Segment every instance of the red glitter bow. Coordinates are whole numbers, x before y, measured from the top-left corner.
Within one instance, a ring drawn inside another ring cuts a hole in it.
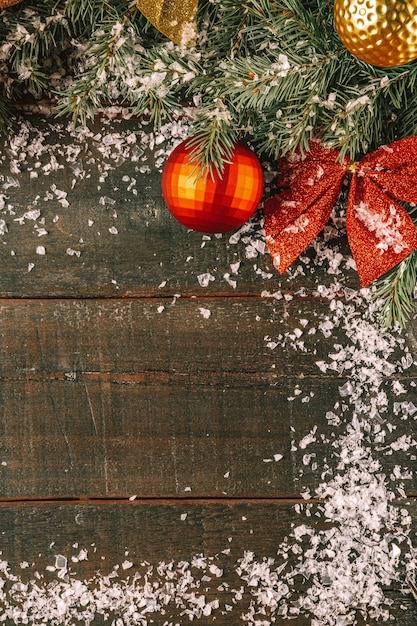
[[[346,212],[346,226],[350,246],[357,268],[361,286],[366,286],[385,273],[411,253],[417,246],[417,230],[409,214],[394,198],[409,203],[417,203],[417,136],[396,141],[366,156],[358,163],[352,163],[347,156],[341,163],[337,150],[325,148],[315,141],[311,145],[311,150],[304,157],[297,152],[280,161],[279,184],[284,190],[266,201],[264,209],[266,240],[276,268],[280,273],[284,272],[325,226],[340,193],[345,176],[350,170],[352,174]]]

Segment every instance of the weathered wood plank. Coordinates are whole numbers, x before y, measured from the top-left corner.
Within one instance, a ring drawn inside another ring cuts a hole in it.
[[[4,498],[88,496],[127,497],[131,495],[152,496],[220,497],[224,495],[244,497],[297,497],[307,488],[314,489],[321,483],[323,472],[332,472],[339,460],[333,443],[344,434],[347,416],[337,428],[328,424],[325,415],[337,398],[339,381],[303,378],[304,395],[288,403],[289,387],[293,388],[298,380],[289,378],[270,385],[231,379],[211,382],[209,377],[186,377],[179,382],[175,377],[158,382],[158,376],[138,382],[100,380],[81,374],[77,380],[3,381],[0,386],[0,496]],[[387,427],[382,444],[368,443],[388,478],[396,466],[411,469],[413,448],[397,449],[393,455],[390,447],[402,436],[415,437],[415,421],[400,420],[391,433]],[[417,492],[416,476],[404,480],[404,487],[410,495]],[[311,445],[300,443],[312,432]]]
[[[73,504],[0,505],[0,527],[2,535],[2,558],[8,563],[11,574],[28,586],[23,595],[9,581],[4,589],[9,606],[18,607],[25,601],[24,611],[26,615],[32,613],[34,625],[40,622],[43,610],[53,611],[59,597],[63,601],[57,623],[63,623],[64,615],[69,614],[70,596],[66,591],[76,588],[74,583],[86,581],[86,590],[99,589],[94,601],[88,594],[84,595],[84,606],[73,596],[72,601],[79,611],[90,609],[94,624],[104,624],[102,613],[113,591],[114,602],[118,597],[120,609],[108,612],[109,617],[129,619],[126,611],[131,601],[139,612],[145,609],[138,604],[146,596],[154,612],[144,613],[149,624],[189,624],[188,611],[194,613],[194,623],[244,624],[243,614],[252,614],[252,620],[271,618],[263,590],[269,583],[276,593],[277,605],[272,611],[273,622],[283,626],[288,622],[279,616],[285,604],[294,611],[290,623],[296,626],[311,626],[311,615],[301,613],[298,617],[296,608],[312,583],[301,576],[285,577],[300,562],[299,571],[309,558],[303,551],[310,545],[291,535],[293,525],[309,524],[317,540],[328,527],[316,514],[308,518],[302,513],[297,513],[291,504],[208,503],[204,504],[189,503],[153,504],[132,502],[113,504]],[[384,590],[385,600],[393,604],[388,608],[395,622],[404,626],[413,626],[417,617],[417,605],[410,596],[400,594],[405,571],[398,565],[398,580]],[[246,551],[253,552],[255,563],[263,564],[264,582],[250,582],[239,569]],[[217,600],[219,605],[213,605],[211,615],[202,615],[193,604],[194,596],[203,597],[202,606]],[[55,569],[57,554],[67,558],[69,577]],[[358,624],[372,626],[386,622],[369,618],[365,621],[359,618]],[[284,561],[288,562],[274,583],[270,576]],[[144,595],[143,588],[145,574],[148,581],[155,584]],[[405,504],[416,519],[415,503]],[[279,594],[279,580],[289,586]],[[165,583],[163,613],[160,590]],[[284,544],[289,558],[283,559]],[[36,583],[34,594],[30,580]],[[0,616],[5,604],[0,603]],[[0,578],[7,578],[3,569]],[[270,558],[269,566],[263,560]],[[6,624],[16,623],[9,619]],[[133,578],[138,573],[142,578]]]
[[[319,255],[323,265],[322,271],[311,263],[297,263],[282,280],[273,268],[269,254],[263,254],[264,239],[258,226],[236,243],[230,243],[228,235],[208,240],[200,234],[188,232],[172,218],[164,205],[160,189],[160,170],[164,156],[159,156],[157,165],[149,148],[143,163],[141,153],[150,143],[150,130],[145,132],[138,121],[115,122],[111,125],[100,123],[93,125],[90,132],[70,132],[66,123],[51,123],[31,118],[27,133],[24,129],[11,141],[2,139],[0,171],[0,218],[4,220],[8,231],[1,235],[0,256],[2,271],[0,282],[0,297],[36,297],[49,296],[78,297],[163,294],[223,294],[235,291],[229,281],[236,281],[236,293],[259,292],[263,290],[293,292],[302,287],[307,290],[317,287],[317,283],[333,279],[325,274],[331,263],[323,252]],[[358,287],[357,277],[345,260],[340,263],[344,269],[343,284]],[[344,254],[347,250],[345,239],[327,242],[322,249],[341,246]],[[198,277],[207,274],[213,278],[203,287]],[[304,267],[303,273],[291,280],[298,266]],[[161,144],[158,151],[166,153],[168,146]],[[38,246],[43,246],[46,254],[39,254]]]
[[[286,389],[218,385],[201,385],[192,381],[178,385],[170,383],[156,384],[151,382],[122,384],[85,379],[81,381],[42,381],[12,382],[2,385],[1,395],[5,399],[1,411],[0,456],[5,465],[0,468],[2,477],[0,490],[3,497],[88,495],[93,496],[128,496],[134,494],[158,496],[181,495],[197,496],[242,495],[291,495],[295,492],[291,446],[293,417],[284,412],[283,399],[287,394]],[[278,453],[285,455],[285,461],[279,464],[262,462]],[[303,426],[308,432],[309,428],[304,420]],[[302,470],[302,461],[296,464]]]
[[[249,384],[252,376],[254,385],[272,383],[290,375],[301,379],[305,376],[339,378],[343,385],[343,375],[350,372],[322,371],[316,362],[333,363],[329,355],[342,347],[365,351],[367,347],[362,337],[358,342],[348,336],[349,322],[336,321],[329,332],[327,322],[332,323],[333,317],[329,301],[318,298],[303,298],[290,301],[253,297],[229,297],[225,298],[164,298],[101,300],[1,300],[0,305],[0,331],[2,342],[2,353],[0,363],[0,378],[40,378],[75,377],[82,373],[109,374],[108,380],[130,382],[151,381],[153,374],[161,373],[159,380],[179,380],[187,376],[203,383],[206,374],[208,383],[226,384],[230,375]],[[384,354],[382,349],[375,348],[375,353],[395,364],[404,356],[404,345],[393,344],[392,354]],[[415,378],[416,368],[404,369],[402,378]],[[410,335],[410,350],[414,346]]]
[[[331,445],[343,434],[351,414],[344,415],[334,407],[342,400],[340,390],[349,378],[334,371],[321,372],[315,360],[327,359],[331,344],[321,331],[311,334],[328,315],[329,303],[309,298],[290,302],[258,299],[224,298],[206,300],[180,299],[175,301],[155,300],[79,301],[75,300],[3,301],[0,318],[2,353],[0,368],[2,402],[0,429],[1,497],[123,496],[219,495],[296,497],[305,489],[318,487],[322,473],[338,463]],[[415,420],[396,418],[390,414],[381,416],[388,424],[384,437],[371,445],[388,476],[398,464],[410,468],[412,447],[392,453],[390,446],[401,437],[417,438]],[[416,374],[412,367],[380,384],[392,403],[397,399],[391,386],[394,380],[409,386]],[[334,410],[340,415],[340,426],[329,423],[325,415]],[[333,343],[348,342],[341,329],[334,328]],[[304,437],[314,431],[314,446],[299,446]],[[417,493],[415,476],[404,484],[408,493]],[[394,362],[404,353],[398,348],[389,358]],[[268,347],[269,339],[282,338],[274,349]],[[306,341],[303,349],[291,345],[300,340]],[[294,326],[304,330],[300,337],[294,336]],[[211,313],[209,317],[201,315],[201,308]]]

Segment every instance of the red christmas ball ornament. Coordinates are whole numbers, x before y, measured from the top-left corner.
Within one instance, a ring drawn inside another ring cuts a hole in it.
[[[165,202],[172,215],[183,225],[198,232],[215,233],[232,231],[244,224],[255,212],[260,202],[263,191],[263,176],[260,164],[256,156],[247,146],[240,142],[235,145],[230,165],[226,163],[221,177],[216,173],[198,177],[195,163],[191,163],[189,157],[191,149],[187,148],[187,139],[174,149],[166,161],[162,175],[162,191]]]

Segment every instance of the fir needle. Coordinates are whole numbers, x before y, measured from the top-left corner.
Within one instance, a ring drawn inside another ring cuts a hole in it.
[[[411,593],[414,599],[417,601],[417,586],[415,582],[408,576],[406,576],[406,582],[408,585]]]

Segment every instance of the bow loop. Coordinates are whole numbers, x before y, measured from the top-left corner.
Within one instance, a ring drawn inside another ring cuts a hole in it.
[[[266,240],[276,268],[280,273],[284,273],[292,263],[318,234],[322,230],[329,219],[333,208],[341,189],[348,165],[347,161],[340,163],[337,150],[324,150],[318,142],[313,142],[309,153],[304,157],[299,154],[292,154],[288,159],[280,159],[278,184],[284,188],[282,192],[267,200],[264,206]]]
[[[408,213],[395,199],[417,203],[417,137],[410,137],[381,148],[365,157],[352,168],[347,157],[341,164],[337,150],[324,148],[317,142],[313,142],[310,152],[304,157],[298,154],[285,160],[279,182],[284,185],[283,191],[266,201],[264,211],[266,240],[277,270],[282,274],[320,232],[328,220],[339,195],[347,172],[352,171],[346,214],[346,226],[350,246],[357,268],[361,286],[367,286],[402,260],[417,247],[417,229]]]
[[[378,186],[386,190],[392,197],[405,202],[412,203],[417,203],[417,137],[413,136],[396,141],[389,145],[385,145],[363,158],[359,163],[358,173],[368,177],[375,181]]]

